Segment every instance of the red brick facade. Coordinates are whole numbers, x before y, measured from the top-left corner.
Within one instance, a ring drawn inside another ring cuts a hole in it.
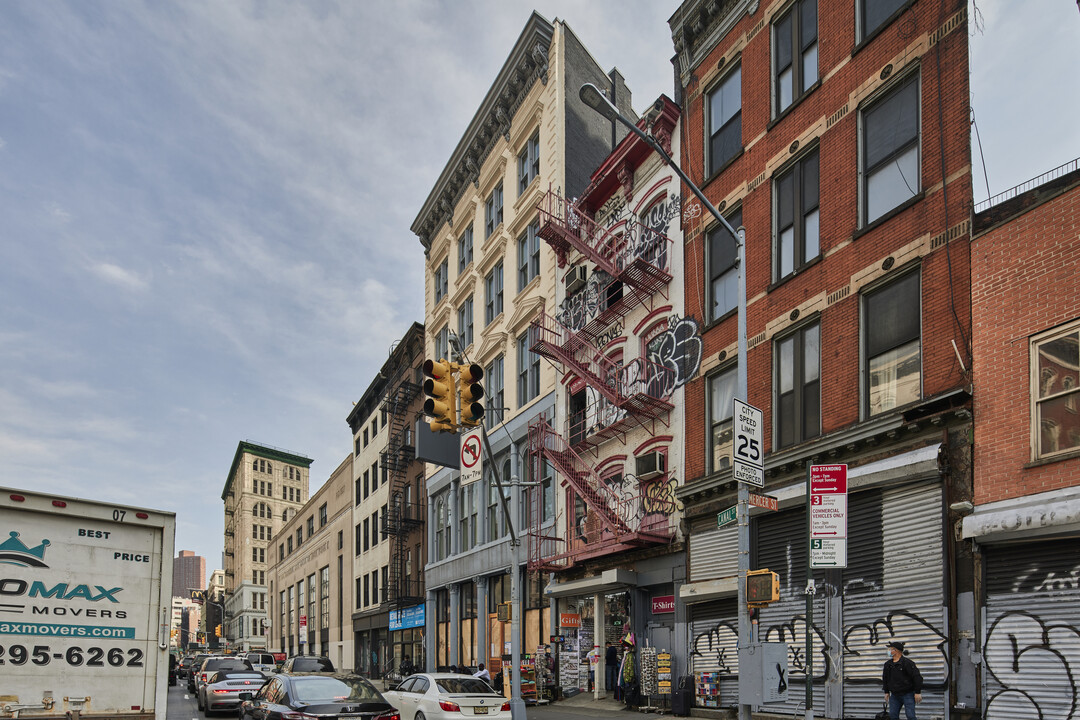
[[[818,2],[818,83],[776,120],[771,109],[772,23],[789,5],[782,3],[761,4],[752,15],[744,15],[700,63],[685,73],[683,166],[723,213],[740,205],[747,233],[748,369],[749,402],[765,411],[765,449],[773,450],[773,341],[787,330],[816,315],[821,327],[821,436],[864,421],[860,334],[861,292],[918,264],[921,268],[921,400],[967,386],[952,340],[970,372],[969,221],[971,194],[968,130],[968,46],[965,2],[914,2],[866,42],[856,43],[855,2]],[[916,197],[864,228],[858,213],[860,193],[860,110],[912,74],[919,75],[920,187]],[[816,144],[820,153],[820,258],[795,275],[774,284],[773,179]],[[742,153],[713,178],[704,177],[708,94],[735,63],[742,63]],[[722,350],[731,359],[738,334],[734,313],[710,327],[703,321],[703,376],[687,386],[686,477],[690,484],[706,476],[707,427],[688,418],[706,418],[706,375]],[[686,221],[686,313],[705,319],[708,287],[704,229],[710,224],[705,211],[698,219]]]
[[[1080,481],[1080,451],[1041,461],[1033,453],[1032,406],[1031,339],[1037,335],[1080,319],[1080,294],[1076,290],[1080,248],[1080,175],[1051,196],[1038,198],[1039,204],[1022,208],[1018,214],[977,235],[972,242],[972,286],[975,400],[975,504],[981,504],[1074,486]]]

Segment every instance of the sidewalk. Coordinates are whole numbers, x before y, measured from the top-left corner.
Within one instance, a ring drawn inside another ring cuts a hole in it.
[[[641,713],[631,710],[625,710],[625,704],[610,697],[594,701],[592,693],[586,692],[546,705],[527,706],[526,713],[528,720],[580,720],[615,716],[642,717]]]

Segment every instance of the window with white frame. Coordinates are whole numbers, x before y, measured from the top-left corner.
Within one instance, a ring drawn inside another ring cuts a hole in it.
[[[486,384],[485,390],[489,399],[487,406],[487,427],[494,427],[502,422],[504,403],[504,355],[499,355],[484,369]]]
[[[442,560],[448,557],[450,541],[448,521],[449,523],[449,513],[447,503],[447,499],[445,494],[437,498],[435,504],[436,528],[435,538],[436,542],[435,560]]]
[[[814,322],[774,342],[775,391],[774,418],[776,430],[776,449],[783,448],[820,435],[820,325]]]
[[[485,278],[485,326],[489,324],[503,312],[503,263],[501,259],[492,269]]]
[[[488,197],[485,203],[485,239],[491,236],[494,231],[503,221],[503,187],[502,182],[499,182]]]
[[[519,195],[523,194],[528,188],[531,183],[539,174],[540,162],[539,153],[540,143],[538,129],[529,139],[519,155],[518,159]]]
[[[817,4],[817,0],[797,0],[773,25],[773,75],[775,115],[779,115],[810,89],[818,79]]]
[[[459,275],[463,273],[468,266],[473,260],[473,225],[470,223],[460,238],[458,245],[458,259],[459,267],[458,271]]]
[[[329,566],[325,566],[319,570],[320,576],[319,584],[320,586],[320,629],[325,630],[329,629],[330,607],[330,595]]]
[[[1066,326],[1035,337],[1031,343],[1032,385],[1035,459],[1040,459],[1080,448],[1080,323],[1075,321]]]
[[[444,258],[442,262],[436,269],[433,275],[434,291],[434,300],[437,305],[448,293],[448,258]]]
[[[706,409],[708,418],[708,440],[709,446],[707,459],[710,472],[718,472],[729,468],[733,441],[733,402],[737,386],[737,367],[732,366],[707,376],[708,390],[708,405]]]
[[[435,337],[435,348],[434,346],[435,357],[439,359],[449,359],[449,331],[448,327],[444,327],[438,331]]]
[[[776,241],[774,267],[774,279],[779,280],[789,276],[820,255],[819,224],[819,151],[815,150],[802,158],[774,180],[774,213],[776,229]]]
[[[518,292],[522,291],[532,279],[540,275],[540,253],[539,220],[535,219],[527,228],[518,239]]]
[[[921,392],[921,308],[920,273],[911,271],[896,280],[863,295],[864,372],[866,392],[864,408],[869,417],[918,400]]]
[[[737,238],[730,233],[725,226],[718,224],[707,235],[707,261],[709,289],[709,322],[715,321],[738,307],[738,272],[737,263],[738,253]],[[742,210],[740,208],[726,218],[731,227],[737,230],[742,223]]]
[[[897,13],[897,11],[911,0],[858,0],[859,37],[861,41],[868,37]]]
[[[473,324],[473,318],[474,314],[473,305],[473,297],[471,294],[458,309],[458,334],[461,340],[462,347],[466,348],[472,344],[474,339]]]
[[[730,71],[707,96],[707,116],[709,132],[708,159],[708,178],[714,175],[742,150],[741,115],[741,66],[736,66],[734,70]]]
[[[540,387],[540,361],[539,356],[531,352],[528,340],[529,334],[527,330],[517,341],[518,371],[518,406],[522,407],[539,395]]]
[[[477,496],[476,489],[480,483],[471,483],[460,486],[460,506],[461,510],[460,523],[460,541],[462,551],[472,549],[477,543]]]
[[[920,193],[920,148],[919,75],[913,74],[860,112],[862,181],[861,185],[863,226],[871,223]]]

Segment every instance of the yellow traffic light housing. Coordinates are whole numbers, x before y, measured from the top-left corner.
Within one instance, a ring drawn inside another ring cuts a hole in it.
[[[219,638],[222,637],[222,625],[219,624],[215,626],[215,636]]]
[[[484,397],[484,388],[480,382],[484,375],[482,367],[478,364],[460,365],[459,383],[460,393],[461,421],[462,426],[476,427],[482,422],[485,412],[484,405],[478,401]]]
[[[760,570],[748,571],[746,576],[745,597],[747,605],[751,607],[767,607],[769,603],[779,601],[779,578],[778,573],[766,569]]]
[[[454,376],[457,366],[443,359],[436,361],[428,359],[423,363],[423,371],[427,378],[424,383],[424,392],[428,396],[424,404],[424,413],[429,416],[429,427],[434,432],[457,432],[456,407],[456,385]]]

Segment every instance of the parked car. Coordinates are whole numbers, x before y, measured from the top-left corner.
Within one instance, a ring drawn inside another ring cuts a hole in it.
[[[383,696],[400,711],[403,720],[460,720],[464,717],[483,716],[492,720],[511,720],[510,703],[483,680],[464,675],[448,673],[418,673],[407,678],[394,690],[386,691]]]
[[[178,667],[178,677],[186,679],[190,673],[192,665],[194,661],[194,655],[186,655],[181,660]]]
[[[251,664],[254,670],[266,674],[274,673],[276,669],[276,661],[271,653],[255,652],[248,652],[245,657]]]
[[[201,653],[195,655],[187,675],[187,690],[191,693],[196,692],[196,676],[203,662],[208,658],[216,656],[206,653]]]
[[[257,692],[266,681],[266,677],[261,672],[244,670],[219,670],[211,675],[206,683],[201,687],[197,700],[198,708],[204,711],[208,716],[215,712],[221,711],[236,713],[240,703],[240,694],[244,692]]]
[[[338,716],[348,716],[349,720],[401,720],[401,716],[367,679],[355,674],[296,673],[275,675],[256,693],[244,692],[239,694],[240,701],[239,720],[282,720],[286,718],[315,717],[328,720]]]
[[[211,676],[220,671],[237,670],[253,671],[251,664],[244,658],[233,656],[216,656],[207,658],[196,673],[196,685],[195,692],[198,698],[201,694],[201,689],[208,681]]]
[[[332,673],[336,671],[332,661],[328,658],[320,656],[294,656],[287,659],[281,669],[281,673],[300,673],[313,672]]]

